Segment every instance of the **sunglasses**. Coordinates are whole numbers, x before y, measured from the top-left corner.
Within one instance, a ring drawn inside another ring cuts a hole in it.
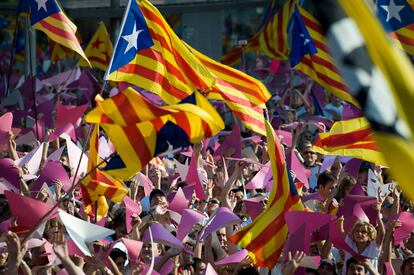
[[[207,203],[215,204],[219,204],[219,202],[215,200],[211,200]]]

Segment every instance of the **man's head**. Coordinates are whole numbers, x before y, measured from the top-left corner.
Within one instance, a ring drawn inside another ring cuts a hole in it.
[[[313,167],[315,164],[317,159],[317,155],[315,151],[312,148],[312,143],[308,142],[310,141],[305,141],[303,145],[302,146],[301,154],[304,160],[304,163],[306,167]]]
[[[414,274],[414,255],[410,255],[406,257],[403,262],[400,269],[402,275],[409,275]]]
[[[318,180],[317,178],[318,191],[323,197],[325,199],[329,198],[333,193],[336,188],[337,184],[337,180],[335,176],[330,172],[329,171],[325,171],[319,175]]]
[[[150,198],[149,196],[150,202],[150,206],[153,207],[162,204],[168,204],[165,194],[159,189],[153,189],[150,194]]]
[[[222,248],[226,251],[227,251],[227,240],[226,229],[224,228],[220,228],[222,229],[219,229],[216,233],[220,244]]]
[[[219,208],[220,203],[218,199],[214,198],[212,198],[208,201],[207,208],[207,212],[209,215],[213,214],[214,211],[218,208]]]
[[[111,258],[117,266],[120,271],[122,272],[124,271],[125,263],[127,259],[127,256],[125,252],[118,248],[115,248],[111,251],[110,256]]]
[[[368,271],[365,265],[361,262],[360,262],[353,258],[351,258],[347,261],[346,266],[346,275],[364,275],[368,274]]]
[[[335,265],[333,261],[328,259],[323,259],[320,264],[318,268],[318,274],[323,275],[336,275],[337,273],[335,267]]]

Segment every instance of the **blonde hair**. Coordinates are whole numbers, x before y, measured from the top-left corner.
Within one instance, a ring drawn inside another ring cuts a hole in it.
[[[367,232],[370,242],[376,239],[377,233],[377,232],[374,226],[368,222],[364,221],[359,221],[355,223],[352,230],[352,237],[353,239],[354,232],[358,229],[362,227],[365,227],[367,231]]]

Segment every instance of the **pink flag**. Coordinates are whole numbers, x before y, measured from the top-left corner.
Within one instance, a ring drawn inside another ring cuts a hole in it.
[[[408,212],[400,212],[397,216],[397,218],[395,218],[401,222],[401,226],[396,228],[394,232],[394,245],[403,245],[405,239],[410,235],[413,230],[414,232],[414,217],[412,213]]]
[[[231,147],[234,151],[234,153],[230,156],[238,158],[242,157],[241,156],[242,146],[242,142],[240,132],[240,127],[236,122],[233,127],[232,132],[228,135],[224,141],[217,149],[214,153],[214,157],[224,155],[228,156],[226,154]]]
[[[280,137],[281,137],[281,143],[283,143],[287,145],[288,147],[292,147],[292,133],[288,131],[282,130],[276,130],[276,134]]]
[[[235,253],[220,260],[215,262],[214,264],[217,265],[238,264],[239,264],[248,257],[249,257],[248,252],[248,251],[244,249]]]
[[[247,213],[253,220],[263,212],[265,208],[265,205],[263,201],[264,201],[265,197],[261,196],[257,196],[259,197],[249,198],[251,199],[245,199],[244,202],[246,207],[246,211]]]
[[[357,179],[359,171],[360,166],[361,164],[361,160],[359,159],[354,158],[350,160],[346,163],[346,164],[344,168],[346,173],[348,174],[356,179]]]
[[[203,275],[217,275],[217,273],[213,267],[210,263],[207,263],[206,269],[204,271]]]
[[[10,208],[13,216],[17,218],[17,223],[22,226],[30,227],[36,224],[48,211],[52,209],[52,206],[37,200],[24,196],[19,195],[9,191],[5,191],[5,195],[9,203]],[[57,217],[57,208],[48,218],[48,219],[52,218]]]
[[[132,264],[134,264],[138,263],[140,258],[140,254],[143,244],[141,241],[134,240],[125,238],[121,238],[121,240],[127,248],[129,259],[130,260]]]
[[[250,182],[245,185],[245,189],[264,189],[266,185],[272,178],[272,172],[270,166],[270,162],[268,162],[262,167],[252,179]]]
[[[191,159],[188,172],[186,177],[186,181],[189,183],[194,183],[195,185],[195,193],[197,197],[201,200],[204,199],[205,195],[202,183],[201,183],[199,175],[198,168],[197,160],[194,154],[193,153],[193,157]]]
[[[58,86],[66,87],[69,84],[75,81],[80,78],[81,72],[80,70],[77,66],[77,68],[63,72],[46,79],[43,79],[41,82],[48,85],[57,87]]]
[[[296,175],[296,179],[303,183],[306,188],[309,188],[308,179],[304,166],[301,164],[297,157],[296,153],[292,150],[288,155],[286,159],[287,167],[289,170],[293,170],[294,171]]]
[[[138,215],[141,214],[142,210],[141,204],[139,202],[137,203],[132,200],[129,196],[125,196],[123,201],[125,205],[126,209],[126,226],[128,234],[132,229],[131,221],[132,223],[132,215],[134,214]]]
[[[71,185],[72,184],[66,171],[60,162],[47,162],[45,166],[42,170],[39,177],[36,181],[32,189],[32,191],[38,191],[43,184],[45,182],[46,182],[48,186],[53,185],[53,181],[55,180],[59,180],[62,184],[62,189],[66,192],[70,189]]]
[[[54,132],[48,140],[52,141],[59,137],[63,133],[68,133],[71,137],[72,140],[76,141],[76,138],[74,130],[78,125],[77,124],[80,119],[88,107],[87,104],[79,106],[66,106],[62,104],[58,101],[57,107],[57,111],[55,124],[55,128],[56,128]]]
[[[11,131],[12,124],[13,120],[13,114],[10,112],[8,112],[6,113],[0,117],[0,144],[7,144],[8,140],[8,132]]]
[[[162,226],[162,225],[158,223],[154,223],[150,225],[150,226],[152,233],[154,242],[163,244],[167,246],[176,248],[180,249],[184,249],[184,246],[182,242],[175,237]],[[142,240],[144,242],[149,242],[150,240],[149,231],[147,230],[144,234],[144,236]]]
[[[4,159],[0,159],[0,177],[5,179],[16,188],[20,189],[19,169],[16,166],[12,159],[6,158],[2,158]]]
[[[192,209],[184,209],[181,214],[182,214],[181,220],[177,231],[177,237],[179,240],[183,240],[185,236],[189,233],[194,225],[204,219],[208,218],[205,214]]]
[[[229,209],[230,208],[225,207],[221,207],[216,210],[214,214],[210,219],[206,226],[204,231],[200,238],[201,239],[205,239],[208,235],[217,230],[228,225],[237,223],[241,222],[240,218]]]
[[[183,210],[188,208],[189,201],[185,196],[184,192],[183,192],[182,188],[179,188],[177,192],[175,193],[173,198],[172,199],[169,204],[169,209],[179,213],[181,214],[183,211]]]
[[[144,189],[145,196],[149,196],[151,192],[154,187],[150,179],[144,174],[140,172],[134,177],[139,181],[140,184]]]
[[[48,156],[47,161],[46,159],[47,163],[49,161],[60,161],[62,154],[66,146],[63,146],[61,147]]]

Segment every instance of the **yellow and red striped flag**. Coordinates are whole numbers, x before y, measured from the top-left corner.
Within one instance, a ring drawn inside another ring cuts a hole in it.
[[[89,61],[80,45],[80,44],[76,36],[77,27],[72,23],[55,0],[43,1],[34,1],[30,1],[30,18],[32,27],[43,32],[52,40],[76,52],[89,64]]]
[[[240,230],[234,235],[229,238],[232,242],[246,249],[252,254],[257,265],[264,266],[272,269],[278,261],[288,235],[288,230],[284,215],[288,210],[303,210],[303,206],[300,201],[296,188],[287,170],[285,161],[280,143],[276,136],[270,123],[265,120],[267,136],[268,150],[274,182],[266,208],[253,222]]]
[[[357,158],[378,164],[386,165],[385,161],[375,142],[373,132],[370,127],[369,123],[364,117],[348,120],[335,122],[329,132],[325,133],[320,133],[314,144],[314,151],[323,154],[345,156]]]
[[[98,213],[104,212],[102,208],[107,208],[103,202],[102,196],[116,203],[122,203],[124,196],[128,194],[128,190],[122,182],[112,177],[105,172],[102,171],[95,167],[101,162],[101,160],[98,154],[99,146],[99,124],[96,124],[90,138],[90,146],[88,160],[88,171],[92,171],[81,183],[83,200],[85,207],[90,205],[93,212],[94,209],[93,205],[98,202]]]
[[[198,90],[206,94],[214,84],[214,78],[202,64],[191,54],[178,37],[171,29],[158,10],[147,0],[130,0],[114,53],[104,79],[120,82],[128,82],[159,95],[167,104],[175,104]]]
[[[204,96],[197,92],[183,100],[180,104],[160,107],[151,103],[132,88],[128,88],[115,96],[101,101],[97,101],[97,107],[85,116],[85,120],[90,123],[101,123],[102,127],[106,132],[117,150],[120,158],[115,169],[110,169],[111,161],[106,168],[108,173],[119,178],[128,179],[138,172],[154,157],[167,151],[185,147],[199,142],[216,134],[224,128],[224,123],[217,112]]]
[[[288,38],[288,24],[295,7],[297,0],[288,0],[268,22],[264,25],[262,29],[249,40],[246,46],[236,48],[225,55],[221,59],[222,63],[229,65],[235,65],[241,62],[242,53],[255,51],[258,52],[262,52],[272,59],[287,60],[289,51]]]
[[[85,53],[89,60],[91,64],[91,66],[102,70],[106,71],[110,61],[113,51],[113,46],[106,28],[104,23],[100,22],[97,30],[91,39],[85,50]],[[90,66],[84,60],[80,60],[78,64],[80,66]]]
[[[309,76],[329,91],[338,97],[359,107],[358,102],[353,98],[348,87],[343,80],[331,56],[319,23],[312,15],[301,7],[297,7],[297,10],[293,13],[292,20],[293,20],[291,54],[290,58],[291,62],[291,67],[296,70],[300,71]]]
[[[223,100],[227,105],[246,127],[251,130],[262,135],[266,135],[266,131],[264,121],[263,112],[266,108],[265,104],[271,97],[271,95],[265,86],[258,80],[242,72],[217,62],[199,52],[187,45],[195,56],[207,67],[210,72],[216,78],[216,83],[208,96],[209,99]]]

